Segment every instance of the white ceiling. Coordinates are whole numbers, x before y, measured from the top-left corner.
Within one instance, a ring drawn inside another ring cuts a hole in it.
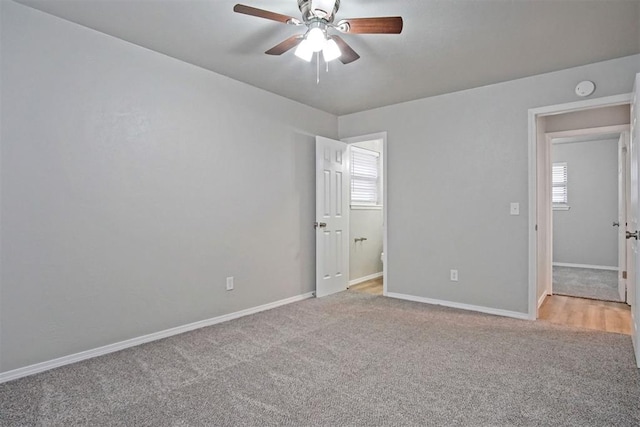
[[[345,39],[362,57],[351,64],[330,63],[328,74],[321,68],[320,83],[316,85],[316,66],[300,60],[290,51],[281,56],[267,56],[263,52],[288,37],[301,32],[300,28],[232,12],[234,4],[240,3],[296,17],[300,15],[295,0],[17,0],[22,3],[63,18],[334,114],[341,115],[405,101],[489,84],[633,54],[640,52],[640,0],[342,0],[337,19],[345,18],[401,15],[404,19],[404,29],[401,35],[343,35]]]

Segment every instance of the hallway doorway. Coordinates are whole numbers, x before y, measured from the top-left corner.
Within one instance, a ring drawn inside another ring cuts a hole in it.
[[[581,138],[612,138],[624,132],[629,133],[629,106],[631,102],[631,95],[620,95],[606,98],[586,100],[568,104],[538,108],[529,111],[530,137],[530,220],[532,225],[530,233],[530,267],[529,312],[531,320],[538,318],[538,310],[548,295],[553,295],[553,266],[588,268],[608,267],[617,270],[620,275],[619,283],[625,284],[624,269],[620,269],[619,259],[600,261],[588,251],[580,254],[584,246],[597,247],[598,239],[592,239],[596,234],[594,229],[587,225],[569,231],[566,241],[572,244],[574,248],[559,248],[553,240],[555,212],[572,212],[571,199],[557,200],[558,190],[552,182],[552,140],[568,143],[575,142]],[[605,220],[598,218],[598,233],[608,233],[614,243],[608,254],[617,257],[615,242],[616,234],[624,236],[627,226],[613,228],[613,222],[619,222],[618,215],[608,212]],[[555,256],[556,249],[563,254],[560,259]],[[614,189],[607,190],[615,197],[618,192]],[[594,207],[593,201],[590,210],[599,210],[598,206]],[[570,188],[565,187],[565,197]],[[574,258],[575,252],[581,255]],[[621,254],[625,254],[624,248]]]

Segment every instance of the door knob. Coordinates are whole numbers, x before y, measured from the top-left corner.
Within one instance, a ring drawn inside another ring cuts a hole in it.
[[[628,231],[626,231],[626,239],[634,238],[634,239],[638,240],[638,231],[636,231],[632,233]]]
[[[327,224],[323,222],[314,222],[314,228],[323,228],[327,226]]]
[[[620,223],[618,221],[614,221],[616,222],[613,222],[612,226],[617,227],[619,227]]]

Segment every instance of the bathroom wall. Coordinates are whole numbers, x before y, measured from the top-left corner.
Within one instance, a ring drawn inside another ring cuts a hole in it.
[[[372,207],[352,206],[350,212],[350,271],[349,278],[351,282],[380,273],[381,274],[383,270],[383,265],[381,259],[381,254],[383,250],[383,214],[382,205]],[[351,145],[371,150],[380,153],[380,170],[382,173],[384,160],[383,155],[383,144],[382,140],[375,140],[363,142],[355,143]],[[354,238],[365,237],[367,240],[355,243]]]

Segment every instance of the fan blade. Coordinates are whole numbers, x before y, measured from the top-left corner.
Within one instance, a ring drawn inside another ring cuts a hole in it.
[[[275,46],[265,52],[266,54],[273,55],[280,55],[291,49],[295,47],[303,40],[304,36],[302,35],[296,35],[287,39]]]
[[[295,18],[288,16],[269,11],[248,6],[240,4],[236,4],[233,9],[235,12],[258,17],[275,21],[287,24],[289,23],[292,24],[299,25],[300,21]]]
[[[339,36],[334,35],[330,37],[337,43],[337,44],[340,49],[341,53],[339,60],[344,64],[348,64],[360,58],[360,56]]]
[[[396,17],[357,18],[341,20],[336,26],[336,28],[345,33],[368,34],[400,34],[403,28],[403,22],[402,17]]]

